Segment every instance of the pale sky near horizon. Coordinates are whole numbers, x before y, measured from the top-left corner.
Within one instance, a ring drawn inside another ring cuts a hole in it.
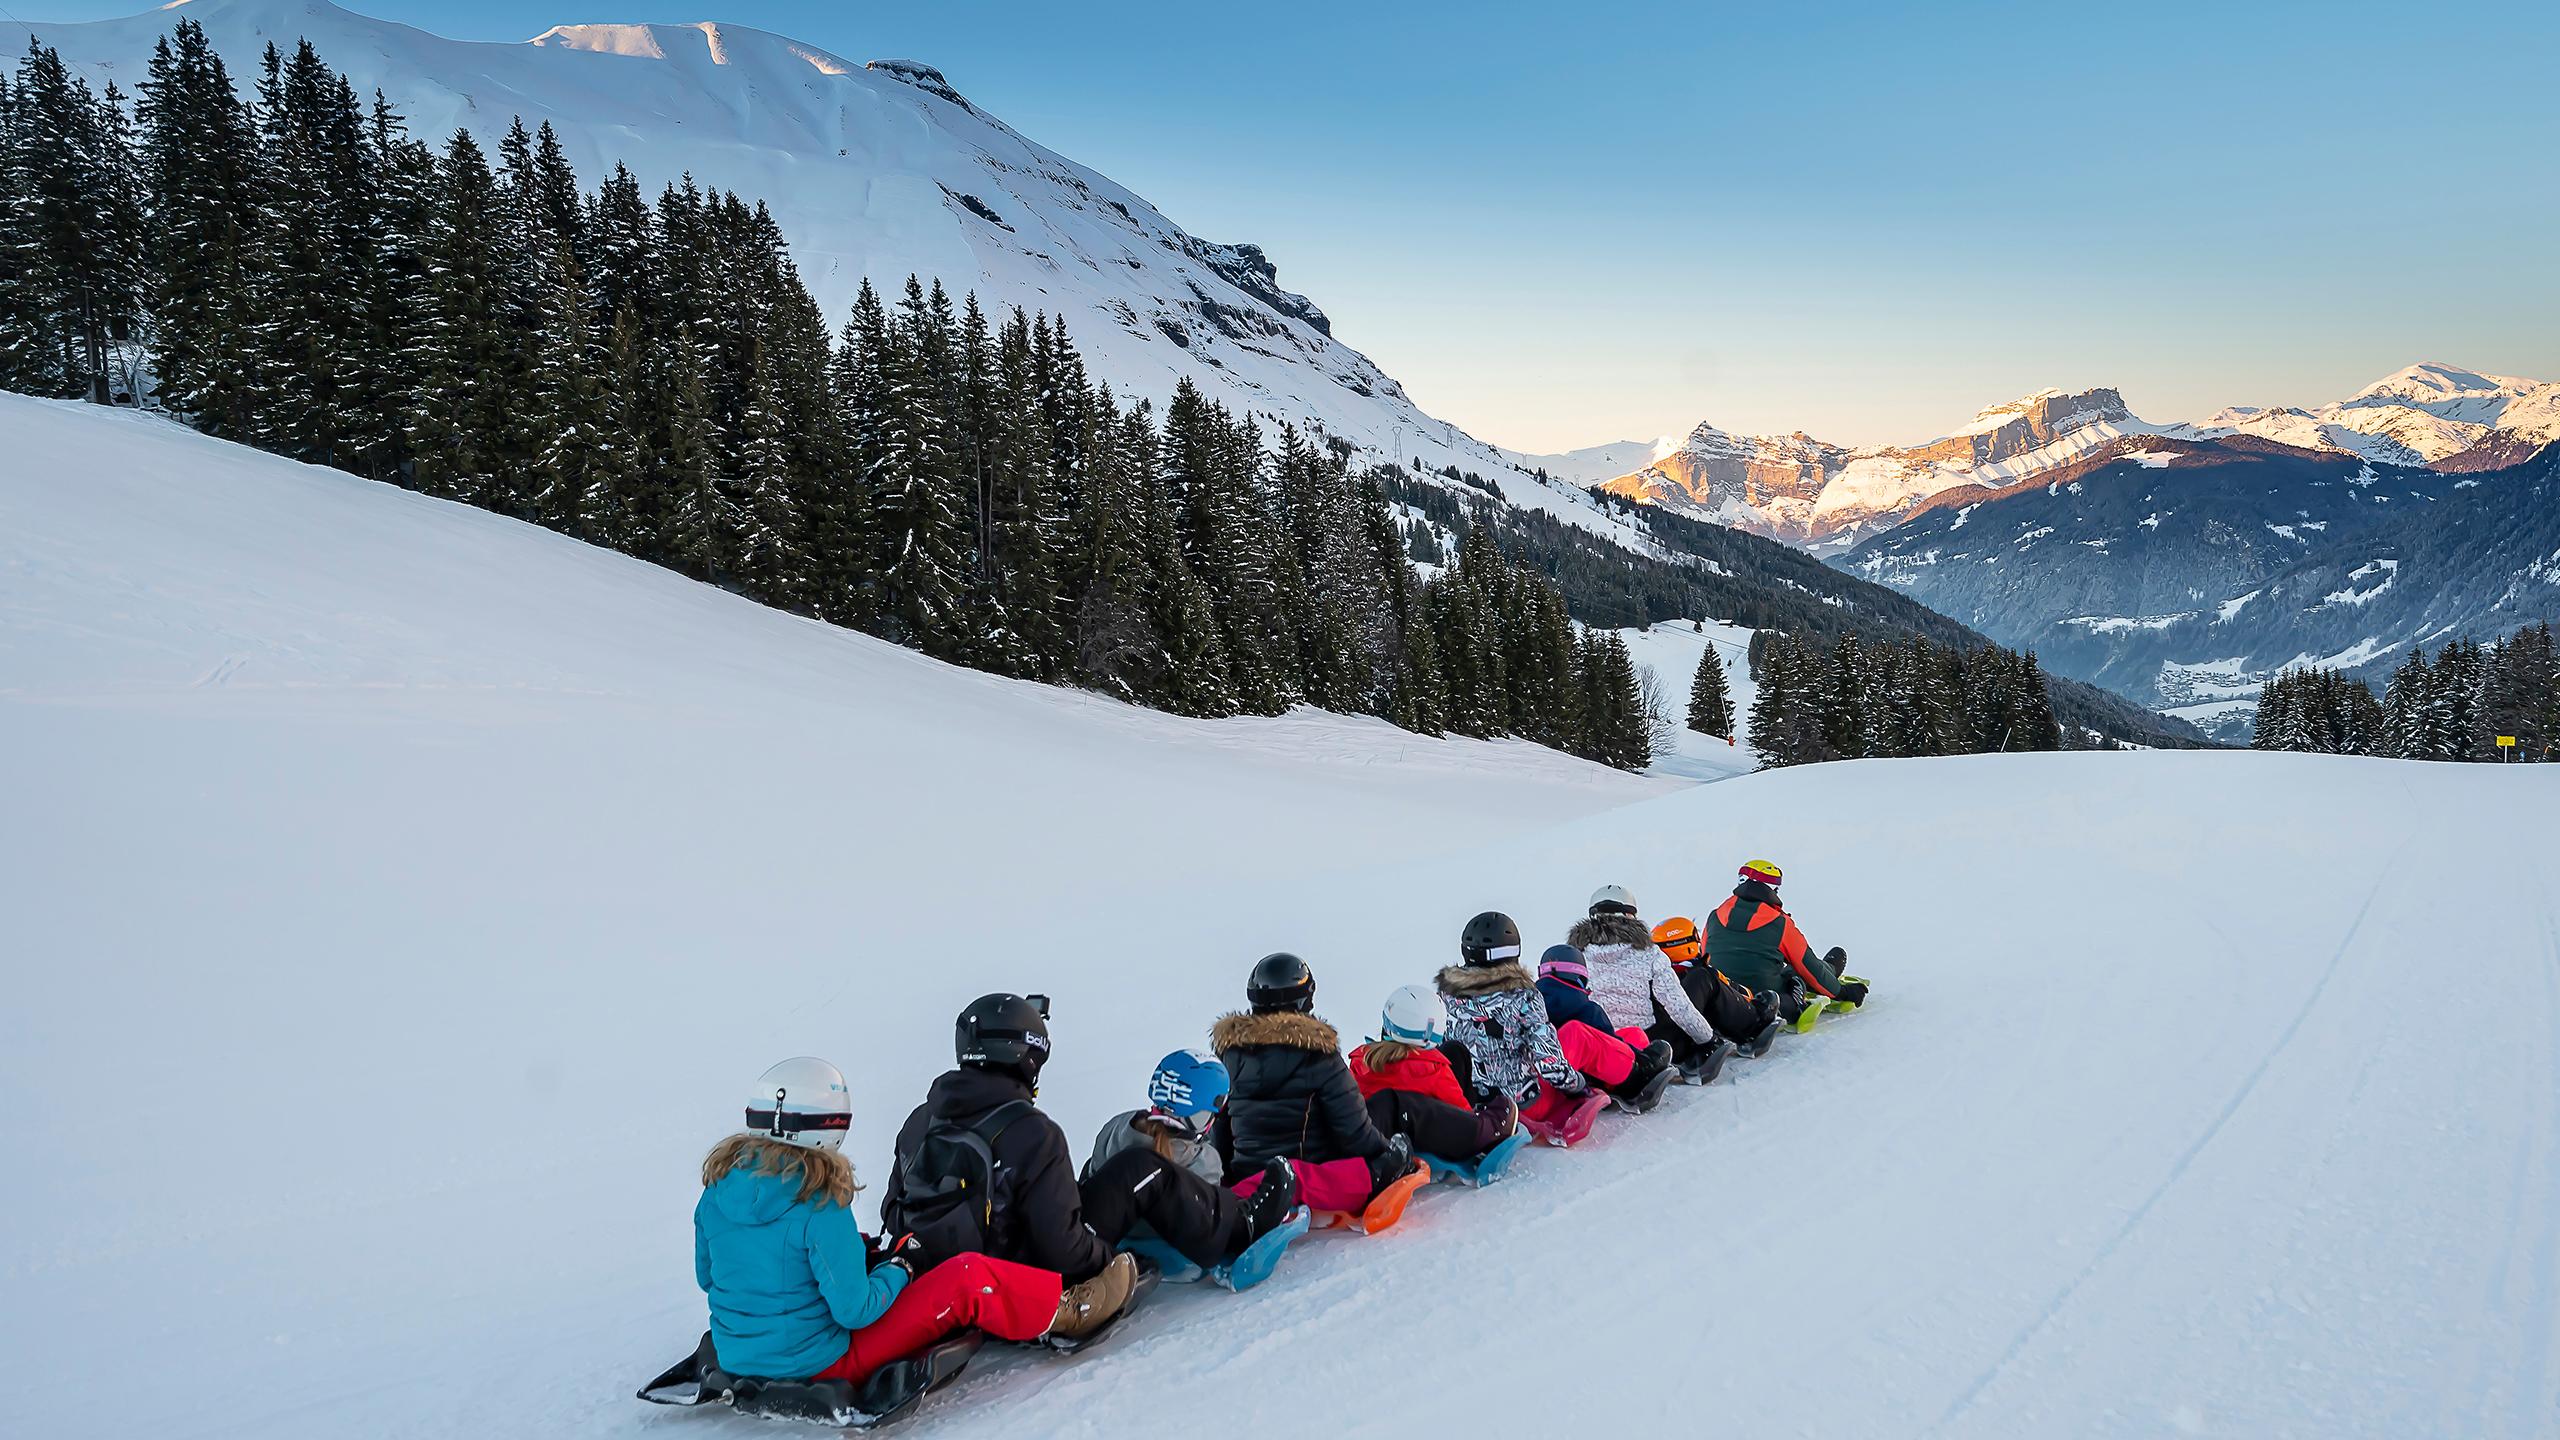
[[[719,20],[781,32],[854,59],[920,58],[1017,130],[1130,186],[1205,239],[1254,242],[1430,412],[1494,442],[1542,452],[1684,430],[1702,419],[1745,433],[1803,431],[1844,443],[1915,442],[1953,429],[1980,407],[2046,386],[2117,385],[2138,414],[2181,420],[2233,403],[2316,405],[2421,359],[2555,380],[2560,371],[2560,5],[2481,3],[2443,11],[2363,3],[2139,6],[1381,3],[1260,7],[971,0],[905,5],[759,0],[358,0],[350,7],[463,39],[522,40],[558,22]],[[98,19],[148,8],[135,0],[0,0],[28,22]]]

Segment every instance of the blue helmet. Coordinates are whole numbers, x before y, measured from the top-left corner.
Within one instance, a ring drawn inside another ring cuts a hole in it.
[[[1170,1053],[1157,1064],[1147,1087],[1147,1100],[1155,1109],[1184,1118],[1218,1109],[1231,1087],[1227,1068],[1213,1054],[1187,1049]]]

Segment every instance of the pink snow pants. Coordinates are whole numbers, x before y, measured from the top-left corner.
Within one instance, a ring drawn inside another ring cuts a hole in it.
[[[1313,1209],[1356,1214],[1365,1209],[1374,1193],[1368,1162],[1353,1158],[1317,1163],[1293,1158],[1288,1161],[1298,1180],[1300,1201]],[[1248,1197],[1257,1191],[1263,1177],[1258,1172],[1228,1187],[1240,1197]]]
[[[1580,1021],[1568,1021],[1556,1031],[1565,1056],[1577,1071],[1605,1085],[1616,1085],[1626,1080],[1634,1064],[1634,1051],[1651,1042],[1641,1038],[1631,1047],[1625,1036],[1630,1034],[1641,1037],[1645,1032],[1637,1030],[1608,1035]]]

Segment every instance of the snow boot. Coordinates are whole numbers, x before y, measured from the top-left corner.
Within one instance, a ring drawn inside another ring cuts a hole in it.
[[[1672,1051],[1668,1041],[1657,1040],[1636,1053],[1629,1073],[1621,1082],[1603,1087],[1610,1096],[1622,1102],[1632,1101],[1652,1087],[1656,1079],[1672,1068]]]
[[[1285,1224],[1297,1208],[1298,1184],[1295,1172],[1286,1159],[1276,1157],[1266,1166],[1261,1183],[1242,1205],[1242,1244],[1237,1247],[1240,1251]]]
[[[1733,1043],[1719,1036],[1698,1049],[1691,1059],[1680,1067],[1681,1076],[1689,1083],[1700,1085],[1712,1084],[1737,1049]]]
[[[1410,1138],[1402,1133],[1389,1136],[1387,1150],[1368,1161],[1373,1185],[1373,1196],[1410,1172],[1413,1167],[1413,1158]]]
[[[1773,1047],[1779,1034],[1786,1027],[1783,1019],[1773,1016],[1754,1037],[1740,1046],[1741,1053],[1752,1059],[1764,1058]]]
[[[1138,1275],[1137,1257],[1126,1252],[1113,1255],[1103,1269],[1088,1279],[1065,1290],[1049,1329],[1044,1334],[1043,1339],[1079,1341],[1089,1337],[1108,1323],[1127,1305]]]

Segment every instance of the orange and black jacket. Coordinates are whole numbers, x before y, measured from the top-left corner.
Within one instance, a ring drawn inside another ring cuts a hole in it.
[[[1732,981],[1756,990],[1787,991],[1792,977],[1813,995],[1836,996],[1843,979],[1812,948],[1771,887],[1760,881],[1745,881],[1710,917],[1701,929],[1708,960]]]

